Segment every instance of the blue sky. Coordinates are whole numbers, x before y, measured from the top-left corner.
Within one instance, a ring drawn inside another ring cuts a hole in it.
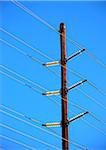
[[[105,57],[106,59],[106,37],[105,39],[106,31],[106,2],[49,2],[34,1],[30,2],[22,2],[25,6],[29,8],[39,16],[59,30],[59,25],[62,21],[66,24],[67,36],[71,39],[77,41],[81,45],[86,48],[106,64]],[[60,42],[59,35],[53,31],[48,28],[43,24],[26,13],[16,6],[11,2],[4,2],[0,1],[0,24],[3,28],[24,40],[31,45],[56,60],[60,60]],[[38,93],[34,92],[28,88],[19,84],[12,80],[0,74],[0,80],[1,84],[0,91],[0,97],[1,103],[22,113],[26,114],[26,115],[39,120],[43,123],[48,122],[61,121],[61,108],[47,98],[43,96]],[[19,53],[14,49],[0,42],[1,48],[0,63],[13,70],[28,78],[50,90],[55,90],[60,89],[60,79],[43,67],[37,63],[32,61]],[[82,120],[78,120],[70,124],[69,131],[69,139],[74,140],[83,145],[87,146],[89,150],[106,150],[106,140],[105,136],[97,131],[86,124]],[[89,80],[93,82],[100,88],[106,91],[106,80],[105,76],[106,74],[106,70],[100,66],[91,58],[84,52],[83,54],[75,58],[68,63],[68,68],[73,69],[85,76]],[[7,116],[0,113],[2,118],[1,122],[15,128],[28,134],[30,134],[36,137],[54,145],[61,148],[61,140],[43,132]],[[88,110],[92,112],[101,119],[105,121],[106,111],[97,105],[75,89],[70,91],[68,95],[70,101],[77,104],[82,106]],[[19,140],[28,144],[40,150],[43,149],[45,150],[50,148],[44,145],[7,130],[0,127],[0,129],[3,135]],[[9,36],[3,33],[0,33],[2,38],[3,39],[14,45],[43,62],[47,62],[49,60],[41,56],[24,45],[18,42]],[[106,106],[105,96],[100,95],[93,87],[86,83],[79,87],[96,99],[105,106]],[[1,141],[2,145],[1,147],[5,150],[25,150],[25,148],[3,139]],[[106,126],[98,122],[93,118],[89,115],[85,115],[85,119],[95,126],[102,129],[102,130],[106,131]],[[67,40],[67,55],[68,57],[79,50],[69,42]],[[69,82],[68,87],[81,79],[68,72],[67,77]],[[70,105],[68,109],[73,111],[78,115],[81,111]],[[60,74],[60,66],[56,66],[52,68],[54,69]],[[75,150],[79,149],[69,143],[70,149]],[[61,134],[61,128],[54,128],[55,131]],[[69,111],[69,118],[74,116]],[[53,97],[56,100],[61,103],[60,99]]]

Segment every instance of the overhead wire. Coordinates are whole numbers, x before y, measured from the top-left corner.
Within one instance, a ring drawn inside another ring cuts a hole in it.
[[[5,69],[21,77],[27,80],[28,79],[20,75],[18,75],[19,74],[11,70],[6,67],[4,67]],[[54,102],[58,105],[60,106],[60,103],[53,99],[54,98],[49,97],[47,98]],[[23,83],[23,85],[26,85],[32,89],[33,89],[33,87],[32,87],[27,84]],[[35,91],[39,92],[41,94],[43,93],[41,91],[37,91],[39,90],[34,88]],[[49,90],[41,86],[39,87],[42,88],[46,90]],[[94,115],[91,116],[95,116],[95,120],[96,119],[98,118]],[[34,83],[34,82],[31,81],[31,83],[35,84]],[[102,121],[100,122],[104,123],[104,121]],[[100,121],[100,120],[99,118],[98,121]],[[30,83],[30,80],[28,80],[29,81]],[[5,75],[5,74],[4,73],[4,75]],[[9,75],[9,77],[10,77],[10,76]],[[16,79],[16,81],[17,81],[17,80]],[[64,98],[64,100],[65,100],[65,99]],[[69,101],[69,103],[70,103],[70,102]],[[71,104],[72,104],[72,103],[71,102]],[[74,104],[74,106],[75,106],[75,105]],[[93,113],[92,112],[92,114],[93,114]]]
[[[41,125],[42,125],[42,122],[38,120],[37,120],[34,118],[28,116],[24,114],[12,109],[8,107],[3,104],[0,104],[0,108],[1,107],[11,112],[16,114],[29,120],[37,123]]]
[[[15,75],[20,78],[28,82],[29,83],[30,83],[39,88],[44,90],[48,90],[47,89],[38,84],[27,78],[12,70],[11,70],[3,65],[0,64],[0,67]]]
[[[18,48],[12,44],[11,44],[5,40],[0,38],[0,41],[9,46],[17,50],[17,51],[25,56],[29,57],[30,59],[39,63],[41,64],[43,63],[34,57],[28,54],[19,48]]]
[[[7,126],[9,125],[1,124],[0,122],[0,126],[7,129],[19,134],[23,136],[31,139],[38,142],[50,147],[55,149],[60,150],[60,148],[58,148],[55,146],[46,142],[44,142],[44,141],[37,138],[33,136],[20,131],[21,130],[15,130],[17,129]]]
[[[38,123],[40,125],[42,125],[42,122],[38,120],[37,120],[34,118],[27,116],[26,115],[16,111],[17,110],[14,110],[2,104],[0,104],[0,108],[1,107],[16,114],[18,114],[18,115],[28,119],[28,120]],[[52,130],[52,129],[50,131],[54,132]],[[56,132],[53,133],[58,134]],[[46,128],[49,129],[51,128]],[[58,135],[60,136],[59,133]],[[71,141],[73,141],[72,139]],[[74,142],[75,142],[75,141],[74,140]]]
[[[58,76],[58,73],[52,69],[46,66],[42,65],[44,63],[42,62],[31,55],[18,48],[12,44],[11,44],[5,40],[4,39],[0,39],[0,41],[9,46],[15,49],[20,53],[29,58],[33,61],[34,61],[40,64],[40,65],[45,67],[46,69],[47,67],[47,70],[53,73]]]
[[[42,94],[42,91],[38,90],[37,88],[33,87],[30,85],[21,81],[6,73],[0,70],[0,73],[15,81],[31,89],[32,90],[37,92],[38,93]],[[52,98],[50,97],[47,98],[49,99],[58,105],[59,105],[59,102],[58,102]]]
[[[26,118],[30,120],[31,121],[35,122],[41,125],[42,124],[41,121],[31,118],[23,114],[13,110],[14,109],[11,109],[1,104],[0,107],[4,107],[3,108],[17,114]],[[0,109],[1,112],[9,116],[19,120],[20,121],[21,121],[27,124],[35,127],[36,128],[37,128],[35,124],[34,126],[33,124],[26,121],[24,121],[24,120],[19,118],[4,111]],[[95,125],[91,125],[91,123],[87,121],[86,122],[84,118],[81,118],[82,122],[83,121],[93,128],[96,129],[96,130],[104,135],[105,135],[104,131],[103,130],[99,128],[94,126]],[[69,110],[69,112],[70,112],[75,115],[78,115],[72,111]],[[94,117],[96,116],[92,115],[92,113],[91,112],[91,116]],[[39,128],[38,129],[42,130],[42,128],[37,127]],[[97,119],[98,121],[102,121],[100,120],[98,120],[98,118],[94,118]],[[45,133],[46,131],[43,129],[43,130]],[[73,142],[72,139],[71,142]],[[50,132],[49,134],[51,134]],[[83,109],[84,111],[84,108]]]
[[[83,121],[89,126],[97,130],[97,131],[105,136],[106,136],[106,133],[101,129],[90,123],[89,121],[85,120],[85,118],[83,118],[85,117],[79,118]],[[75,115],[76,115],[76,113],[72,111],[69,110],[69,112],[70,112]]]
[[[55,129],[48,127],[44,127],[46,128],[50,131],[60,136],[62,136],[60,134],[55,131],[53,130]],[[76,141],[70,140],[74,142]],[[81,146],[86,147],[84,145]],[[87,150],[88,150],[87,146],[86,149]],[[79,144],[78,141],[77,143]]]
[[[85,92],[83,92],[85,91],[80,89],[80,88],[75,89],[78,91],[87,97],[87,98],[91,100],[99,106],[105,110],[106,110],[106,107],[101,103],[91,96]]]
[[[11,0],[12,3],[19,7],[30,15],[35,18],[41,22],[54,31],[58,34],[61,35],[61,33],[51,25],[48,23],[43,19],[34,13],[29,9],[23,5],[24,4],[17,2],[19,1]],[[67,37],[65,38],[73,44],[80,49],[82,49],[82,48],[79,44]]]
[[[23,85],[28,87],[34,91],[39,92],[37,93],[42,93],[42,92],[35,88],[34,88],[28,84],[21,81],[6,73],[0,70],[0,73],[15,81]]]
[[[86,53],[97,63],[101,66],[106,69],[106,64],[105,64],[99,59],[93,55],[90,51],[86,50]]]
[[[60,103],[49,97],[47,97],[58,105],[60,106]],[[5,75],[7,76],[6,73]],[[11,79],[11,76],[9,76],[10,77]],[[15,81],[17,81],[16,79]],[[40,91],[39,93],[41,93]],[[0,70],[0,72],[1,72],[1,71]],[[12,79],[13,79],[14,78],[12,78]],[[29,88],[29,85],[28,86]],[[32,88],[31,87],[31,89],[32,89]],[[92,127],[93,127],[93,126],[92,125]],[[95,127],[95,129],[96,129],[96,128]],[[99,131],[99,130],[98,129],[98,131]]]
[[[73,106],[80,110],[84,111],[88,111],[91,116],[98,121],[105,125],[106,125],[106,122],[97,117],[94,113],[79,105],[72,102],[70,102],[72,106]]]
[[[6,70],[16,75],[22,79],[24,79],[24,80],[29,82],[30,83],[31,83],[36,86],[46,91],[48,91],[48,89],[43,87],[43,86],[40,85],[36,83],[31,80],[30,80],[27,78],[12,70],[11,70],[3,65],[0,65],[0,67],[1,67]],[[76,90],[83,92],[82,90],[78,89]],[[90,97],[92,101],[93,99],[94,101],[96,100],[91,98],[93,97]],[[77,105],[72,104],[75,106]],[[85,91],[84,94],[86,94]],[[88,94],[87,96],[89,96]],[[70,102],[69,101],[69,103],[70,103]],[[97,104],[98,104],[98,103],[97,102]],[[101,106],[101,105],[100,104],[100,106]],[[80,106],[80,108],[81,108],[81,107]],[[93,114],[93,113],[92,112],[92,114]]]
[[[95,85],[95,84],[88,80],[86,81],[93,87],[100,93],[101,93],[101,94],[106,96],[106,93]],[[67,70],[73,74],[81,78],[81,79],[85,79],[85,77],[79,73],[71,69],[70,70],[67,66]],[[24,52],[22,54],[26,55],[28,57],[34,61],[35,61],[42,65],[43,63],[34,57]],[[14,48],[20,52],[22,52],[22,50],[21,50],[13,45],[12,45],[6,41],[2,39],[0,39],[2,42],[13,48]],[[49,71],[53,73],[57,76],[59,76],[57,72],[52,69],[51,69],[47,67],[46,67]],[[13,37],[15,36],[5,30],[3,28],[2,31]],[[18,38],[19,40],[17,41],[23,41]],[[50,58],[53,60],[55,59]],[[15,38],[16,40],[17,38],[18,37]],[[61,63],[60,65],[62,66]]]
[[[51,58],[47,55],[43,53],[39,50],[34,47],[33,47],[27,43],[23,40],[22,40],[9,32],[2,28],[0,28],[1,31],[7,34],[12,37],[18,41],[31,49],[36,52],[48,59],[51,60],[55,60]]]
[[[22,142],[16,140],[7,136],[3,135],[0,134],[0,138],[8,140],[22,146],[28,149],[33,150],[37,150],[37,149]]]
[[[20,49],[13,45],[2,39],[0,39],[2,42],[13,48],[14,48],[20,52],[34,61],[35,61],[42,65],[43,67],[42,63],[43,65],[43,63],[34,57],[24,52]],[[33,47],[29,45],[29,44],[22,40],[17,37],[9,32],[2,28],[0,28],[0,30],[12,37],[14,38],[25,45],[33,50],[35,50],[37,49]],[[105,96],[106,96],[106,92],[105,92],[101,89],[97,87],[94,83],[88,80],[87,79],[88,84],[89,84],[93,87],[100,93]],[[76,76],[82,79],[85,79],[85,77],[79,73],[73,70],[74,69],[69,69],[67,66],[67,70]],[[54,59],[45,54],[38,50],[36,52],[50,60],[53,60],[54,62]],[[48,67],[44,66],[45,67],[51,72],[58,76],[58,73],[52,69]],[[60,64],[60,66],[63,66],[64,68],[64,66]]]
[[[30,15],[44,24],[49,28],[54,31],[60,35],[61,33],[46,21],[37,15],[32,11],[28,8],[26,7],[21,3],[15,0],[11,0],[14,4],[26,12]],[[100,65],[106,69],[106,65],[99,59],[94,56],[89,50],[86,50],[86,52],[89,56],[95,60],[95,62],[96,62]],[[81,46],[76,42],[72,40],[68,37],[66,37],[67,40],[80,49],[84,48]]]
[[[28,85],[23,83],[25,82],[19,82],[20,81],[16,79],[7,74],[2,72],[1,70],[0,73],[1,73],[9,77],[10,79],[11,77],[14,81],[14,78],[16,82],[17,81],[20,83],[24,85]],[[59,103],[56,104],[61,105]],[[50,97],[49,99],[51,99]],[[28,86],[29,88],[29,85]],[[35,88],[34,87],[34,89],[35,89]],[[37,89],[37,91],[38,91],[38,90]],[[40,91],[40,93],[41,93],[41,92]],[[0,111],[1,111],[1,110],[0,109]],[[3,112],[3,111],[2,110],[2,112]],[[7,113],[6,112],[6,114],[7,114]],[[28,117],[27,116],[27,118],[28,118]],[[32,120],[32,119],[31,118],[31,120]]]
[[[104,109],[105,107],[103,105],[95,100],[96,104],[102,106]],[[60,76],[56,73],[58,72],[56,72],[52,70],[49,71],[53,71],[54,74],[55,72],[55,75]],[[86,92],[85,94],[83,93],[85,92],[81,92],[85,95],[90,98],[90,96],[87,96]],[[88,81],[88,82],[94,86],[93,83],[92,83]],[[34,60],[36,60],[35,57]],[[40,64],[42,63],[40,62],[39,60]],[[80,90],[79,90],[80,92],[82,91]],[[94,100],[94,98],[91,99]],[[47,68],[49,69],[48,66]],[[20,50],[20,49],[19,48],[19,50]],[[31,57],[32,59],[32,56]],[[37,62],[38,62],[38,61],[37,60]],[[81,75],[80,74],[80,76],[81,76]],[[96,88],[96,87],[95,86],[95,88]],[[97,87],[97,89],[98,89],[98,88]]]
[[[15,116],[16,115],[13,115],[7,112],[0,109],[0,112],[4,113],[2,114],[6,114],[6,115],[18,120],[25,123],[26,124],[27,124],[38,129],[43,131],[56,137],[60,139],[64,139],[66,141],[67,141],[77,147],[78,147],[85,150],[85,148],[84,148],[80,145],[75,142],[68,140],[67,140],[64,138],[62,138],[62,137],[55,134],[40,127],[27,121]]]
[[[96,86],[92,81],[88,80],[87,79],[88,84],[95,88],[99,93],[105,96],[106,96],[106,92]],[[74,70],[74,69],[68,69],[70,68],[66,69],[69,71],[70,70],[70,72],[81,79],[85,79],[86,77],[80,73]]]
[[[31,83],[36,86],[38,86],[38,87],[43,89],[44,90],[48,91],[49,90],[41,86],[30,80],[26,78],[21,75],[20,75],[17,73],[2,65],[0,65],[0,67],[1,67],[12,73],[25,80]],[[97,103],[97,105],[99,105],[103,107],[104,108],[105,108],[102,104],[98,102],[93,98],[81,90],[80,89],[76,89],[79,91],[89,98],[90,99]],[[20,82],[19,79],[18,82]],[[15,80],[17,80],[16,78]]]
[[[34,85],[38,86],[38,87],[43,89],[44,90],[48,91],[49,90],[37,84],[31,80],[30,80],[25,77],[24,77],[21,75],[17,73],[2,65],[0,65],[0,67],[1,67],[10,72],[25,80],[33,84]],[[88,95],[87,95],[86,94],[84,91],[85,96],[88,96],[88,98],[89,98],[95,102],[95,99],[94,98],[92,99],[93,98]],[[53,99],[49,97],[48,98],[53,101],[57,104],[60,105],[58,102]],[[95,116],[95,120],[96,119],[98,118],[94,115],[93,114],[92,112],[92,116]],[[83,92],[82,90],[78,89],[76,90]],[[42,94],[42,92],[38,92],[41,94]],[[26,84],[22,83],[25,85],[28,85]],[[103,122],[104,124],[104,121],[100,121]],[[38,91],[38,89],[35,90]],[[98,120],[100,120],[99,118]],[[19,80],[18,81],[19,83]],[[28,86],[29,88],[29,85]],[[69,101],[69,103],[70,103],[70,102]],[[72,103],[71,102],[71,104],[72,104]],[[97,102],[97,104],[98,104],[98,103]],[[74,104],[74,106],[75,106],[75,105]]]
[[[97,127],[93,124],[89,122],[86,120],[84,119],[86,118],[80,118],[85,122],[87,122],[85,123],[92,127],[99,131],[99,132],[105,136],[106,136],[106,133],[101,129]]]
[[[89,114],[97,120],[104,124],[106,123],[100,119],[97,118],[93,113],[89,112]],[[70,103],[74,106],[81,109],[82,110],[87,110],[83,108],[82,107],[71,102],[68,103]],[[56,104],[60,105],[61,104],[57,102]],[[25,117],[28,119],[30,117]],[[31,117],[30,120],[32,120]],[[52,98],[51,100],[53,100]],[[48,98],[49,98],[49,97],[48,96]]]

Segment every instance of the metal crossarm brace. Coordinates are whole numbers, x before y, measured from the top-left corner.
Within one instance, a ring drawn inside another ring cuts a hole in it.
[[[68,91],[71,90],[76,87],[82,84],[87,81],[86,78],[85,80],[78,82],[70,87],[69,86]]]
[[[80,54],[86,50],[84,47],[83,49],[79,51],[72,55],[73,56],[68,57],[66,61],[68,61]]]
[[[85,112],[80,114],[70,119],[68,119],[68,122],[67,120],[66,125],[69,124],[69,123],[74,121],[80,118],[89,113],[88,111]],[[54,122],[52,123],[48,123],[42,124],[42,126],[49,127],[58,127],[62,126],[62,123],[60,122]]]
[[[80,118],[89,113],[88,111],[85,112],[80,114],[68,120],[68,125],[71,121],[72,122]]]

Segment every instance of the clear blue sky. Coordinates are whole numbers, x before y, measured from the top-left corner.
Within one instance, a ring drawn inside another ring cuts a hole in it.
[[[38,15],[52,25],[58,30],[59,29],[59,25],[62,21],[66,24],[67,34],[70,38],[76,41],[85,47],[97,57],[101,59],[106,65],[106,6],[106,2],[36,2],[22,2],[25,6],[29,8]],[[0,1],[0,26],[12,33],[16,35],[49,56],[59,61],[60,55],[60,45],[59,36],[40,22],[29,15],[16,6],[11,2],[4,2]],[[0,99],[1,103],[22,113],[26,114],[26,115],[39,120],[43,123],[48,122],[57,121],[61,121],[61,108],[54,103],[49,100],[38,93],[34,92],[28,88],[19,84],[12,80],[0,74],[0,82],[2,83],[0,87]],[[60,79],[43,67],[20,54],[14,49],[0,42],[1,47],[0,52],[0,63],[17,72],[25,76],[48,89],[52,90],[56,90],[60,88]],[[87,146],[89,150],[106,150],[106,137],[92,128],[87,125],[81,120],[78,120],[70,124],[69,131],[69,139],[74,140],[83,145]],[[106,91],[106,70],[100,66],[95,63],[85,52],[83,54],[70,61],[67,66],[71,69],[74,69],[83,75],[88,79],[92,81],[100,88]],[[1,122],[17,129],[31,135],[48,142],[61,148],[61,140],[16,120],[5,115],[1,114],[0,115],[2,118]],[[69,92],[69,100],[84,107],[95,114],[101,119],[105,121],[106,119],[106,111],[101,108],[91,101],[75,89]],[[46,150],[51,149],[35,141],[29,139],[5,129],[0,127],[2,134],[24,142],[40,150]],[[29,48],[18,42],[9,36],[3,33],[0,33],[2,38],[12,44],[16,46],[31,55],[37,58],[43,62],[47,62],[47,59],[34,52]],[[106,106],[106,101],[105,96],[100,95],[96,90],[86,83],[79,87],[95,98]],[[25,150],[25,148],[3,139],[1,141],[3,150]],[[89,115],[84,116],[90,123],[106,132],[106,126],[98,122]],[[67,57],[79,50],[74,46],[68,42],[67,43]],[[80,80],[79,78],[68,72],[68,78],[70,85]],[[75,108],[69,104],[69,110],[75,111],[78,115],[81,111]],[[69,145],[71,150],[79,150],[75,146]],[[57,67],[52,67],[60,74],[60,69],[58,65]],[[55,128],[54,130],[61,134],[61,129]],[[70,113],[69,114],[69,118],[74,116]],[[60,99],[57,98],[55,99],[61,103]]]

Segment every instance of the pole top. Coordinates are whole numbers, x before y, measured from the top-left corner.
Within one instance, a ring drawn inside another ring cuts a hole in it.
[[[60,22],[60,29],[66,28],[65,25],[66,24],[62,22],[61,24]]]

